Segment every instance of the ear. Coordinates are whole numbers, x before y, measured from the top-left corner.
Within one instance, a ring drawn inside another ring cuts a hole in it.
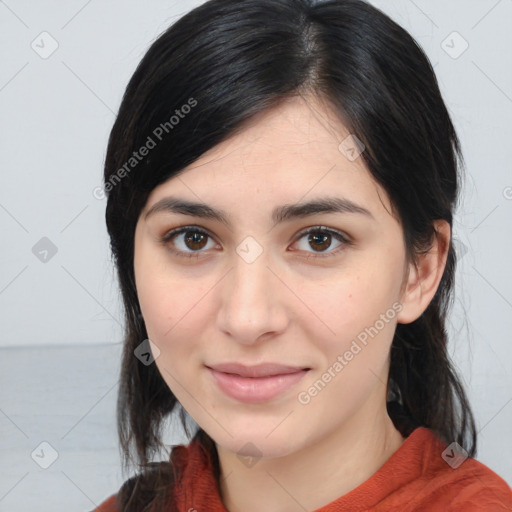
[[[403,307],[397,317],[397,323],[407,324],[416,320],[427,308],[434,296],[437,290],[445,269],[450,244],[451,232],[450,226],[448,222],[444,220],[436,220],[434,223],[435,234],[432,246],[428,252],[419,254],[417,264],[410,263],[402,290],[400,301]]]

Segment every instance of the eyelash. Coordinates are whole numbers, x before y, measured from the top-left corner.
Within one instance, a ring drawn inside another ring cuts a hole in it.
[[[348,237],[340,232],[321,226],[315,226],[300,232],[296,241],[298,241],[307,235],[312,233],[317,234],[326,234],[331,235],[343,244],[331,252],[323,253],[311,253],[315,255],[304,257],[305,259],[314,258],[325,258],[337,255],[340,252],[347,246],[354,244]],[[196,226],[186,226],[174,229],[166,233],[160,240],[163,245],[175,255],[181,257],[190,259],[199,257],[201,250],[188,252],[175,250],[171,246],[170,242],[178,235],[189,232],[195,233],[199,233],[208,237],[213,238],[208,232],[203,229]]]

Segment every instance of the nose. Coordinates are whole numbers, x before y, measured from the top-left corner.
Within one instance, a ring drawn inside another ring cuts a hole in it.
[[[218,318],[219,329],[238,343],[248,345],[255,344],[271,336],[276,336],[286,329],[290,316],[287,311],[287,299],[292,295],[279,276],[277,271],[267,257],[265,251],[254,261],[249,263],[236,253],[233,257],[233,266],[223,280],[222,297]]]

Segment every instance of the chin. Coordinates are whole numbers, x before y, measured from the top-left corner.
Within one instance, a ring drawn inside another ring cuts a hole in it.
[[[270,428],[232,432],[233,438],[224,432],[220,436],[212,439],[224,449],[236,454],[241,457],[266,458],[275,458],[287,456],[297,450],[298,439],[292,439],[292,434],[283,430],[280,435],[273,433],[269,436],[268,434],[275,426]]]

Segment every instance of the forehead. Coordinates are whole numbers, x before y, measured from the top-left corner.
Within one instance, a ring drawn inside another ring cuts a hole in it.
[[[318,163],[333,164],[339,159],[339,143],[348,136],[349,132],[329,105],[314,97],[297,97],[284,99],[279,105],[252,117],[237,129],[236,133],[204,154],[186,169],[191,169],[211,162],[215,166],[214,160],[241,157],[232,153],[241,153],[248,165],[260,165],[266,162],[277,164],[276,160],[286,157],[291,158],[314,158]],[[357,161],[353,167],[361,167]]]
[[[277,205],[303,202],[311,198],[326,195],[342,197],[361,204],[379,214],[390,212],[390,205],[385,192],[374,180],[364,164],[362,157],[348,158],[339,145],[350,139],[351,134],[330,107],[316,98],[293,97],[286,100],[276,107],[252,117],[227,139],[211,149],[175,176],[152,191],[146,206],[146,211],[169,194],[193,201],[200,201],[230,211],[254,214],[255,210],[269,212]]]

